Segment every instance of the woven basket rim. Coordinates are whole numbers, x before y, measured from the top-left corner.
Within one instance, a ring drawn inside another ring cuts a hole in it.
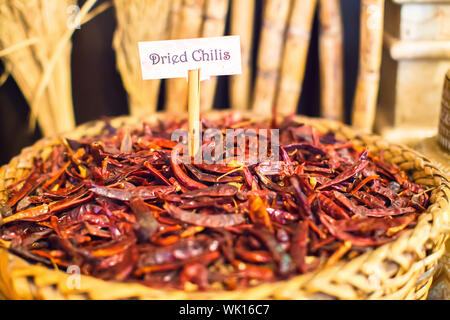
[[[431,170],[430,176],[440,178],[440,185],[434,190],[431,198],[435,198],[425,212],[420,215],[416,227],[403,233],[399,238],[350,260],[342,260],[331,266],[324,267],[309,273],[295,276],[287,280],[277,281],[243,289],[238,292],[228,291],[187,292],[183,290],[152,288],[136,282],[128,283],[102,280],[81,274],[80,282],[88,287],[88,297],[109,299],[113,298],[190,299],[237,299],[294,298],[342,298],[347,299],[370,298],[379,298],[376,291],[382,291],[386,280],[396,281],[392,279],[377,279],[377,273],[385,268],[377,265],[377,258],[388,257],[394,261],[396,266],[391,264],[389,272],[405,274],[419,272],[410,268],[424,268],[425,263],[434,263],[443,253],[445,248],[442,244],[447,236],[444,232],[444,225],[448,224],[448,218],[450,191],[450,183],[448,178],[424,156],[406,146],[387,142],[377,135],[363,133],[337,121],[295,115],[295,119],[320,129],[331,130],[355,141],[380,145],[381,149],[392,150],[396,148]],[[69,296],[84,299],[85,287],[79,290],[67,288],[67,279],[71,276],[64,272],[53,270],[43,266],[32,264],[4,249],[0,242],[0,289],[6,297],[15,297],[12,287],[13,277],[28,274],[51,283],[53,292],[49,296]],[[41,139],[30,147],[23,149],[21,153],[0,169],[0,181],[5,180],[2,174],[14,160],[19,160],[27,152],[35,156],[45,148],[59,142],[61,137],[91,135],[98,131],[100,121],[96,120],[80,125],[72,131],[52,137]],[[416,234],[430,233],[430,238],[437,239],[437,243],[430,248],[431,254],[426,255],[418,249],[416,257],[401,257],[402,251],[397,244],[401,241],[412,241]],[[134,118],[130,116],[123,116],[110,119],[113,126],[126,126],[135,127],[141,125],[143,121],[155,121],[168,116],[182,118],[186,115],[161,112],[147,117]],[[237,111],[227,110],[219,111],[215,110],[204,115],[212,118]],[[364,269],[365,276],[351,278],[359,273],[352,274],[349,270],[357,270]],[[250,112],[238,112],[244,116],[255,118]],[[370,294],[359,293],[362,285]],[[390,297],[397,297],[393,291]],[[5,192],[0,186],[0,194]],[[335,285],[337,274],[339,279]],[[349,273],[346,280],[345,272]],[[420,283],[419,278],[414,283]],[[357,290],[351,287],[357,285]],[[48,298],[44,293],[42,298]],[[399,257],[392,256],[397,253]],[[389,296],[385,294],[379,297]],[[37,284],[27,284],[32,286]],[[426,292],[421,294],[426,296]]]

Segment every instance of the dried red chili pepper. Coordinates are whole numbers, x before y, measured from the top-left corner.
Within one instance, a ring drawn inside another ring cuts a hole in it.
[[[178,148],[177,142],[168,140],[174,130],[187,126],[186,121],[166,120],[152,125],[146,124],[140,129],[115,129],[108,121],[102,134],[75,140],[65,139],[62,145],[54,147],[48,159],[35,159],[27,178],[8,187],[9,201],[0,203],[0,237],[2,243],[9,242],[11,251],[31,261],[65,268],[70,265],[79,265],[82,272],[105,280],[138,281],[150,286],[183,289],[189,282],[204,291],[214,284],[230,290],[263,282],[280,280],[313,270],[322,264],[329,265],[341,259],[349,259],[394,239],[403,232],[415,226],[418,217],[429,203],[429,190],[409,180],[407,173],[394,164],[386,163],[383,158],[353,145],[352,141],[340,141],[331,132],[324,133],[295,121],[289,117],[280,122],[280,159],[266,160],[251,164],[228,157],[225,163],[181,163],[170,154]],[[231,115],[217,120],[202,119],[205,128],[243,128],[248,125],[258,138],[265,139],[271,146],[271,136],[261,129],[270,129],[270,125]],[[232,144],[231,148],[243,154],[255,155],[255,145],[242,147]],[[201,150],[212,151],[212,141],[205,141]]]
[[[136,218],[137,223],[135,227],[139,239],[144,242],[148,241],[157,231],[159,226],[158,222],[150,209],[146,204],[142,198],[138,197],[135,197],[130,200],[130,206]]]
[[[176,206],[168,203],[165,207],[169,214],[175,218],[187,223],[206,227],[215,228],[220,228],[238,225],[243,223],[247,220],[243,214],[217,214],[213,215],[205,214],[198,214],[190,212],[183,210]]]

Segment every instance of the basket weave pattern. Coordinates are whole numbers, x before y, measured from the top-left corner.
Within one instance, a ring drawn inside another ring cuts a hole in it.
[[[70,274],[38,265],[33,265],[10,253],[6,249],[0,248],[0,291],[8,299],[425,299],[432,281],[438,259],[443,255],[450,224],[450,183],[448,178],[425,157],[406,147],[387,143],[377,136],[358,133],[346,126],[337,122],[321,119],[313,119],[298,116],[297,119],[322,131],[332,130],[340,139],[351,139],[355,144],[368,147],[370,152],[376,154],[383,149],[386,161],[394,163],[411,174],[412,180],[416,183],[435,187],[431,194],[429,209],[419,216],[416,227],[403,233],[398,239],[348,261],[341,261],[334,265],[307,274],[294,277],[288,280],[265,284],[237,291],[191,292],[176,290],[153,289],[136,283],[123,283],[101,280],[88,276],[81,275],[80,289],[72,289],[68,286]],[[20,155],[13,158],[10,163],[0,168],[0,200],[7,200],[6,187],[25,176],[30,168],[34,157],[48,155],[53,145],[60,143],[60,139],[55,137],[42,139],[32,146],[23,149]],[[99,133],[103,126],[103,122],[91,122],[78,127],[73,131],[65,136],[74,139]],[[162,113],[145,118],[120,117],[112,120],[113,126],[140,126],[143,120],[150,121],[167,118],[167,114]],[[221,116],[222,112],[212,112],[209,117]]]

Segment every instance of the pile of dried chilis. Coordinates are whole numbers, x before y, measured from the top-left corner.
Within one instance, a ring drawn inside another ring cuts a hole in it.
[[[186,121],[161,121],[152,125],[144,123],[141,130],[114,129],[106,120],[102,134],[77,140],[65,140],[63,144],[55,146],[46,160],[35,159],[33,167],[25,179],[9,187],[9,201],[0,206],[2,216],[0,238],[15,253],[31,261],[64,268],[75,265],[85,274],[107,280],[136,281],[155,287],[167,287],[191,290],[235,289],[288,278],[345,259],[350,259],[396,238],[407,229],[414,227],[418,216],[428,206],[427,190],[409,181],[405,172],[360,148],[355,147],[351,141],[338,141],[332,132],[323,134],[309,127],[286,118],[279,126],[281,160],[247,165],[231,161],[226,164],[183,164],[172,160],[171,151],[177,143],[170,140],[170,133],[177,128],[186,127]],[[253,122],[235,115],[228,115],[217,121],[202,119],[203,129],[212,128],[269,128],[265,124]]]

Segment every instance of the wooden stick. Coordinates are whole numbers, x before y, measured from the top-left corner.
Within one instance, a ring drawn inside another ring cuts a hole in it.
[[[314,16],[317,0],[304,1],[302,0],[294,0],[288,27],[285,46],[283,50],[283,56],[281,70],[281,76],[275,104],[279,115],[284,116],[296,112],[301,90],[305,69],[310,37],[310,33]]]
[[[251,79],[252,72],[251,61],[252,43],[253,35],[254,13],[255,1],[253,0],[232,0],[231,7],[231,35],[240,35],[241,47],[242,73],[239,75],[230,76],[230,98],[231,108],[238,110],[244,110],[249,108],[250,101]]]
[[[203,24],[202,37],[210,37],[221,36],[224,34],[227,14],[229,5],[229,0],[206,0],[205,18]],[[212,109],[217,81],[217,77],[211,77],[210,81],[203,81],[201,84],[200,103],[202,112]]]
[[[195,157],[199,149],[200,145],[200,84],[200,69],[193,70],[188,70],[188,86],[189,92],[188,96],[189,132],[189,148],[191,157]]]
[[[199,37],[201,30],[203,18],[203,8],[205,0],[183,0],[178,25],[178,30],[174,30],[174,39],[186,39]],[[188,91],[188,86],[185,79],[178,78],[178,79],[167,79],[166,104],[166,110],[170,112],[180,112],[186,110]]]
[[[284,37],[290,5],[290,1],[282,0],[266,0],[265,5],[262,30],[258,53],[257,72],[253,100],[253,112],[260,114],[270,114],[274,102],[276,85],[278,78],[282,52]]]
[[[321,116],[325,118],[343,121],[343,47],[342,23],[340,9],[340,0],[320,0],[319,15],[320,26],[319,45],[319,60],[320,72],[321,94]]]
[[[384,0],[361,0],[361,7],[360,34],[360,45],[359,68],[355,97],[353,103],[353,111],[352,124],[357,127],[367,132],[372,132],[375,117],[377,97],[379,86],[380,68],[382,52],[383,27],[384,9]]]

